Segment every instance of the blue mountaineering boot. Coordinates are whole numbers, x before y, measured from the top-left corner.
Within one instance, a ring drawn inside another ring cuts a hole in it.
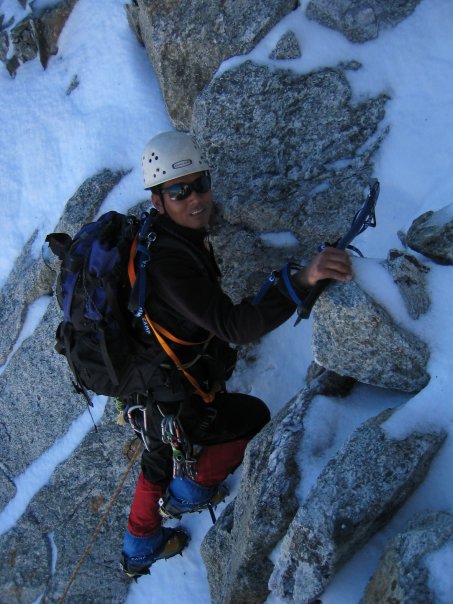
[[[166,519],[180,519],[184,513],[199,512],[206,509],[210,511],[211,517],[214,524],[215,520],[213,508],[223,501],[227,497],[229,493],[228,489],[225,485],[221,484],[210,487],[205,487],[198,484],[186,477],[182,478],[173,478],[164,497],[159,500],[159,511],[162,517]]]
[[[167,559],[181,553],[190,540],[190,536],[184,530],[160,527],[157,532],[150,536],[146,537],[134,536],[127,529],[124,537],[121,561],[121,567],[128,576],[136,580],[140,576],[149,574],[149,569],[152,564],[161,559]]]

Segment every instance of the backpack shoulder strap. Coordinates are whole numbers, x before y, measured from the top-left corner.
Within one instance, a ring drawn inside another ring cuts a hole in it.
[[[148,314],[143,305],[138,310],[140,316],[143,315],[148,325],[162,349],[173,362],[177,369],[182,373],[205,403],[212,403],[215,397],[215,390],[206,393],[195,378],[190,374],[186,370],[178,357],[168,344],[166,339],[178,344],[185,346],[197,346],[201,344],[205,345],[213,338],[212,334],[203,342],[189,342],[178,338],[153,321]],[[132,245],[131,250],[128,267],[128,274],[132,289],[141,275],[136,273],[135,264],[135,257],[139,244],[137,238]],[[178,249],[181,249],[181,245],[178,245]]]

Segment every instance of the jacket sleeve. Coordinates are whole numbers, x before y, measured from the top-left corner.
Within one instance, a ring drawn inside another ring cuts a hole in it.
[[[161,262],[156,263],[152,271],[149,286],[153,291],[153,297],[169,307],[190,322],[212,333],[222,340],[234,344],[244,344],[252,342],[284,323],[295,311],[295,303],[284,295],[279,287],[271,287],[259,304],[253,304],[248,298],[235,305],[222,290],[219,284],[210,280],[189,258],[178,255]]]

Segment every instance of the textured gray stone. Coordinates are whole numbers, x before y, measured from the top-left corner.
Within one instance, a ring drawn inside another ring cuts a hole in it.
[[[88,546],[92,547],[79,570],[65,600],[70,604],[87,604],[102,602],[119,604],[125,601],[130,581],[119,569],[119,559],[123,534],[137,476],[140,469],[138,462],[129,474],[116,502],[114,502],[96,539],[91,541],[98,524],[108,509],[116,489],[129,463],[125,456],[127,440],[132,431],[115,425],[113,403],[109,401],[105,418],[98,427],[98,432],[91,431],[68,461],[56,469],[50,481],[31,502],[25,514],[14,528],[0,538],[1,551],[0,560],[0,604],[29,604],[42,594],[46,602],[57,602],[67,585],[70,577]]]
[[[398,250],[392,249],[389,253],[384,265],[390,273],[395,283],[398,285],[408,313],[411,318],[416,319],[429,310],[431,302],[426,283],[426,274],[431,270],[412,255]]]
[[[14,77],[19,66],[25,62],[32,60],[38,55],[43,68],[46,68],[50,56],[58,53],[58,38],[77,0],[64,0],[53,7],[34,10],[31,2],[32,12],[12,29],[10,33],[14,54],[5,62],[10,75]]]
[[[272,593],[289,603],[300,604],[309,604],[322,593],[335,572],[387,522],[423,480],[435,455],[441,446],[446,436],[445,432],[415,433],[401,440],[387,438],[382,425],[394,411],[388,410],[364,424],[356,430],[335,457],[329,461],[295,516],[281,545],[279,556],[269,583]]]
[[[270,58],[276,60],[283,60],[299,58],[302,55],[300,47],[299,42],[296,36],[293,31],[287,31],[278,42],[276,46],[270,55]]]
[[[51,557],[50,536],[41,530],[38,523],[32,516],[28,516],[9,532],[0,536],[0,604],[28,604],[35,601],[43,592],[51,571]]]
[[[15,496],[16,492],[16,487],[8,470],[6,466],[0,461],[0,510],[4,508],[7,503]]]
[[[279,248],[275,247],[265,248],[257,233],[246,229],[242,229],[226,223],[214,226],[211,231],[211,237],[216,257],[222,272],[222,287],[234,301],[238,302],[247,295],[254,295],[258,290],[273,269],[279,269],[297,254],[298,246],[287,248]]]
[[[55,273],[46,265],[41,257],[35,258],[32,253],[32,249],[37,233],[33,234],[17,260],[4,286],[0,291],[0,329],[2,336],[0,343],[0,365],[4,363],[14,344],[21,330],[29,305],[41,296],[48,295],[52,292],[52,286],[55,279]],[[125,171],[112,171],[105,169],[85,181],[66,204],[62,217],[55,228],[55,232],[67,232],[72,236],[80,229],[83,224],[93,219],[103,201],[114,187],[126,173]]]
[[[367,100],[356,106],[351,106],[351,90],[342,70],[326,69],[306,75],[299,75],[287,70],[272,69],[247,62],[237,68],[229,70],[211,82],[197,98],[194,108],[192,130],[204,149],[213,172],[213,192],[225,219],[230,223],[244,227],[253,232],[291,231],[300,242],[298,254],[311,258],[320,242],[336,240],[349,225],[358,208],[363,202],[363,192],[372,175],[372,156],[385,132],[380,129],[387,97],[381,96]]]
[[[52,293],[52,285],[55,279],[55,274],[50,268],[46,266],[41,257],[35,258],[32,251],[38,232],[37,230],[24,247],[20,255],[17,259],[7,280],[0,292],[0,327],[2,334],[2,338],[0,342],[0,364],[4,364],[14,345],[22,329],[29,305],[41,297]]]
[[[101,205],[108,195],[124,176],[131,171],[127,169],[121,170],[114,170],[104,169],[83,182],[72,197],[67,202],[63,213],[55,229],[55,232],[67,232],[72,236],[87,222],[93,219]]]
[[[433,591],[429,581],[429,571],[426,565],[426,557],[448,543],[453,543],[453,515],[446,512],[423,512],[415,517],[404,531],[394,537],[386,547],[373,577],[366,588],[361,604],[381,604],[388,601],[394,604],[435,604],[439,601]]]
[[[128,6],[128,18],[151,53],[176,124],[188,129],[195,97],[207,85],[197,101],[192,129],[208,149],[214,173],[214,191],[221,220],[214,223],[211,235],[219,257],[229,258],[223,269],[227,290],[237,299],[254,291],[270,268],[278,268],[291,257],[312,256],[321,240],[334,240],[348,227],[373,172],[373,155],[386,132],[381,125],[387,98],[383,95],[352,106],[350,88],[342,70],[359,67],[356,62],[302,76],[287,71],[271,70],[248,63],[225,73],[209,85],[213,72],[226,57],[248,51],[297,2],[201,1],[188,4],[167,0],[137,0]],[[264,602],[272,569],[269,554],[284,535],[298,507],[295,489],[300,477],[295,458],[303,433],[304,413],[314,393],[339,394],[353,379],[338,375],[335,362],[332,370],[315,369],[310,374],[310,392],[295,398],[248,448],[239,495],[226,509],[202,544],[214,603]],[[48,485],[36,495],[16,527],[0,538],[0,602],[32,602],[43,594],[46,601],[56,603],[106,508],[127,462],[119,451],[126,436],[114,425],[111,405],[97,435],[92,432],[67,462],[58,467]],[[66,361],[53,352],[54,330],[61,316],[53,301],[36,332],[18,349],[0,380],[0,436],[7,447],[0,466],[0,487],[3,505],[15,494],[13,478],[66,431],[71,421],[85,408],[83,399],[73,393]],[[124,602],[129,584],[118,570],[118,557],[138,467],[131,474],[65,601],[76,604]],[[96,212],[95,204],[106,196],[110,185],[90,183],[82,197],[74,197],[56,230],[73,233]],[[31,261],[30,241],[21,258],[25,270],[21,308],[47,291]],[[289,249],[266,248],[260,237],[262,233],[291,230],[300,243]],[[355,492],[344,488],[333,511],[343,513],[347,495],[353,494],[358,508],[370,504],[358,478]],[[349,542],[340,551],[353,549],[366,531],[355,527],[350,536],[344,515],[336,525],[340,537]],[[23,321],[10,309],[3,324],[8,333],[5,350],[10,350]],[[428,456],[419,440],[408,452],[425,472]],[[346,468],[362,466],[364,451],[343,464]],[[38,51],[30,28],[24,28],[24,38],[30,35],[31,57]],[[389,507],[407,495],[401,491]],[[383,457],[393,457],[393,443]],[[374,523],[385,522],[387,510]],[[112,172],[105,178],[112,183],[116,177]],[[373,480],[383,480],[376,469]],[[354,351],[361,362],[362,349]],[[423,366],[423,346],[418,359]],[[183,11],[187,20],[177,22]],[[52,552],[57,551],[55,571]],[[321,482],[318,492],[328,487]],[[50,273],[43,283],[51,283]]]
[[[453,204],[451,204],[435,212],[431,211],[424,213],[413,222],[406,235],[406,243],[412,249],[440,264],[447,265],[453,264]]]
[[[397,324],[383,307],[378,304],[354,282],[344,284],[331,284],[318,300],[313,310],[313,330],[312,343],[314,358],[318,364],[339,374],[351,377],[361,382],[377,386],[409,392],[417,392],[429,382],[429,376],[426,370],[429,357],[429,347],[414,335]]]
[[[335,372],[322,367],[315,362],[312,362],[308,368],[306,378],[306,384],[311,388],[316,388],[317,392],[326,396],[347,396],[351,391],[356,382],[354,378],[340,375]]]
[[[194,0],[184,3],[173,0],[136,0],[128,11],[128,17],[139,40],[143,41],[160,83],[169,114],[176,128],[185,130],[189,129],[194,99],[210,80],[222,62],[229,57],[248,53],[270,30],[278,21],[297,6],[296,0],[278,0],[270,3],[265,0],[212,0],[208,3],[203,0]]]
[[[54,349],[56,328],[61,319],[61,312],[54,297],[33,336],[23,342],[10,361],[5,371],[0,377],[0,409],[1,415],[0,438],[4,446],[2,461],[9,477],[13,478],[23,471],[33,460],[41,455],[60,436],[66,432],[70,424],[84,409],[86,404],[82,396],[75,394],[71,381],[72,375],[65,358],[57,354]]]
[[[5,31],[0,31],[0,61],[5,62],[6,60],[9,48],[9,37],[7,32]]]
[[[397,2],[390,0],[310,0],[305,12],[309,19],[313,19],[326,26],[341,32],[352,42],[363,42],[376,38],[381,30],[385,28],[393,27],[410,15],[415,9],[421,0],[407,0]]]
[[[299,474],[295,457],[303,431],[304,416],[316,391],[307,389],[298,394],[261,432],[249,445],[245,456],[239,493],[234,504],[230,504],[206,536],[202,544],[201,553],[206,566],[213,604],[226,604],[243,602],[249,604],[257,604],[265,601],[268,594],[267,581],[273,568],[269,556],[276,544],[284,534],[297,509],[296,486],[299,481]]]

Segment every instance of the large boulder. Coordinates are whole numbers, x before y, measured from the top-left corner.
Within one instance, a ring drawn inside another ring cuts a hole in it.
[[[53,297],[42,320],[31,337],[25,340],[14,354],[0,378],[0,408],[1,412],[0,431],[0,439],[4,446],[2,457],[3,469],[11,479],[23,472],[29,464],[53,444],[56,439],[67,431],[71,423],[84,409],[86,404],[82,396],[75,393],[72,381],[72,374],[65,358],[57,354],[54,349],[56,328],[61,320],[61,312],[55,298]],[[21,442],[25,446],[17,446]]]
[[[395,2],[391,0],[334,0],[310,0],[305,12],[309,19],[313,19],[326,26],[341,32],[352,42],[364,42],[378,37],[379,32],[385,28],[393,27],[408,16],[414,11],[420,0],[406,0],[402,2]]]
[[[0,604],[28,604],[35,601],[42,594],[49,579],[52,562],[52,552],[50,536],[42,531],[38,523],[31,517],[26,516],[22,519],[18,525],[8,532],[0,536]]]
[[[341,375],[349,376],[361,382],[377,386],[409,392],[419,392],[428,382],[427,364],[429,359],[429,347],[412,333],[395,322],[387,310],[379,304],[354,281],[349,283],[337,283],[330,285],[320,297],[313,309],[313,329],[312,344],[315,361],[320,365]]]
[[[189,129],[194,100],[203,88],[207,85],[222,62],[229,57],[248,53],[270,30],[277,23],[297,6],[297,0],[278,0],[270,3],[265,0],[212,0],[208,3],[203,0],[193,0],[187,3],[170,0],[137,0],[127,6],[129,21],[139,38],[144,44],[159,80],[169,114],[176,128],[185,130]]]
[[[330,580],[343,564],[379,530],[389,520],[423,480],[435,455],[446,437],[446,433],[439,431],[412,434],[401,440],[387,438],[383,424],[394,411],[387,410],[364,424],[356,430],[338,453],[328,463],[299,509],[282,542],[279,554],[269,584],[272,592],[286,602],[296,604],[309,604],[322,593]]]
[[[100,423],[96,432],[91,432],[72,456],[56,469],[49,482],[35,497],[15,527],[0,537],[0,604],[27,604],[42,597],[47,602],[57,602],[67,588],[66,602],[79,603],[105,602],[119,604],[125,601],[131,583],[119,569],[119,554],[139,466],[128,472],[130,462],[126,455],[133,455],[125,446],[127,433],[115,424],[112,404],[106,410],[106,418]]]
[[[453,264],[453,203],[437,211],[428,211],[417,218],[412,224],[407,233],[406,242],[409,247],[440,264],[447,265]]]
[[[453,546],[453,514],[446,512],[431,512],[425,511],[416,516],[409,524],[405,530],[394,537],[386,547],[375,573],[365,591],[361,604],[380,604],[388,601],[394,604],[434,604],[438,602],[448,602],[451,597],[451,593],[438,593],[435,577],[431,577],[430,568],[430,562],[440,551],[446,545]],[[451,564],[441,568],[442,574],[446,573],[445,580],[451,584]]]
[[[296,459],[305,437],[306,417],[315,396],[332,394],[343,395],[351,389],[352,381],[320,368],[310,372],[309,386],[299,392],[248,445],[244,460],[239,492],[236,498],[225,510],[206,536],[202,544],[201,551],[207,569],[212,602],[216,604],[227,604],[243,602],[249,604],[257,604],[265,601],[269,593],[267,583],[273,569],[270,557],[275,546],[284,535],[298,508],[297,489],[300,479],[300,469]]]
[[[197,98],[194,109],[192,130],[204,149],[213,174],[213,192],[225,221],[256,233],[291,231],[299,242],[297,253],[305,257],[314,255],[320,242],[334,241],[348,228],[358,208],[363,202],[363,193],[371,177],[373,154],[386,132],[381,126],[387,99],[385,95],[368,99],[357,105],[352,104],[350,87],[342,69],[325,69],[304,75],[281,69],[270,69],[248,61],[214,79]]]
[[[316,391],[307,389],[298,394],[255,438],[248,446],[244,461],[239,493],[234,502],[228,506],[216,523],[207,534],[202,544],[201,553],[207,568],[212,602],[216,604],[226,604],[244,602],[248,604],[257,604],[265,601],[269,592],[267,582],[273,568],[269,556],[277,543],[283,536],[298,507],[295,489],[299,481],[299,472],[295,458],[304,429],[304,416]]]

